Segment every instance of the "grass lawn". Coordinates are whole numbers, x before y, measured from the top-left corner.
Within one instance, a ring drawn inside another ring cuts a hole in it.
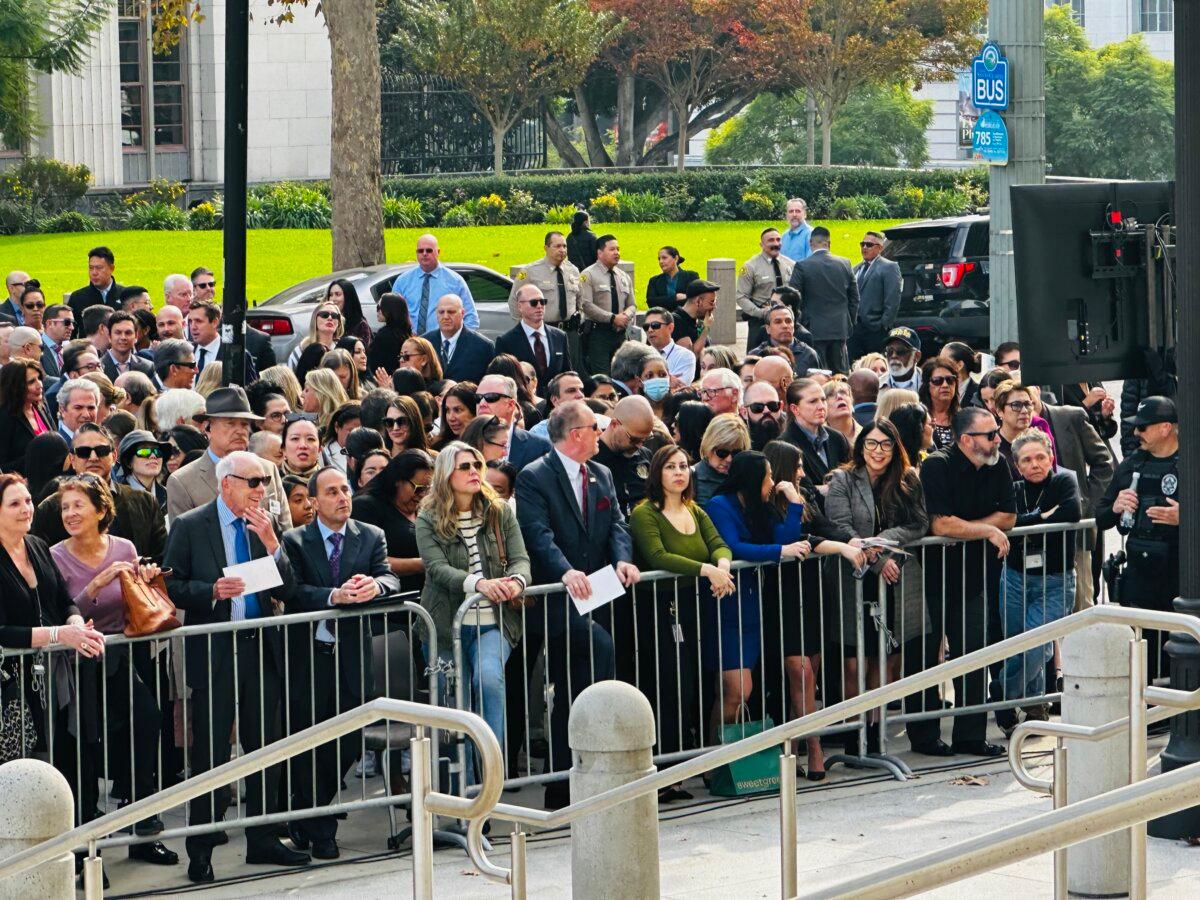
[[[158,304],[161,300],[163,278],[173,272],[189,273],[195,266],[206,265],[222,276],[222,235],[220,231],[191,232],[120,232],[0,237],[0,269],[23,269],[42,282],[50,301],[86,283],[86,251],[101,243],[110,247],[117,258],[116,277],[123,284],[143,284]],[[596,226],[598,234],[610,230],[620,238],[623,258],[634,262],[638,296],[643,296],[647,279],[658,272],[657,251],[664,244],[676,245],[686,259],[685,267],[697,270],[703,276],[708,258],[733,257],[739,264],[758,252],[758,233],[771,222],[740,222],[712,223],[634,223]],[[251,230],[248,241],[248,296],[253,304],[301,280],[330,272],[331,232],[314,230]],[[540,258],[546,225],[486,226],[436,229],[445,261],[480,263],[507,275],[510,266]],[[865,230],[880,230],[899,220],[823,222],[832,232],[833,253],[858,261],[858,242]],[[425,229],[391,229],[386,232],[388,261],[412,260],[416,239]]]

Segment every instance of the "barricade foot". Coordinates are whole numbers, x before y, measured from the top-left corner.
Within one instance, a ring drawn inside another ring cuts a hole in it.
[[[850,768],[867,769],[880,769],[890,772],[896,781],[905,781],[914,775],[911,771],[905,772],[906,766],[900,761],[885,755],[877,755],[857,757],[845,754],[836,754],[826,758],[826,769],[835,764],[840,763]]]
[[[434,850],[457,848],[466,851],[467,847],[466,835],[457,831],[444,829],[434,829],[432,833],[433,846]],[[388,849],[397,851],[411,836],[412,830],[411,826],[404,826],[395,834],[390,837],[387,842]],[[483,843],[485,850],[490,851],[491,846],[485,837]]]

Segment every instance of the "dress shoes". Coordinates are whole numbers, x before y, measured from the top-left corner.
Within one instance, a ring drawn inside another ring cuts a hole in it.
[[[338,859],[340,855],[339,847],[335,839],[320,839],[312,841],[312,857],[316,859],[329,860]]]
[[[212,842],[214,846],[228,845],[229,841],[228,833],[222,830],[212,834]]]
[[[276,837],[247,849],[246,864],[259,865],[300,866],[309,864],[311,860],[309,854],[289,848],[282,843]]]
[[[194,859],[190,861],[188,869],[188,876],[189,880],[195,883],[202,884],[212,883],[215,879],[214,873],[209,859]]]
[[[567,781],[550,782],[546,787],[544,797],[544,805],[547,810],[552,811],[558,810],[570,805],[570,787]]]
[[[989,758],[1003,757],[1007,751],[1002,747],[983,740],[954,743],[952,747],[952,752]]]
[[[913,752],[922,755],[938,757],[949,757],[954,755],[956,750],[948,745],[940,738],[935,741],[927,744],[914,744],[911,748]]]
[[[303,851],[308,850],[310,846],[310,841],[306,834],[298,827],[293,825],[288,825],[288,836],[296,849]]]
[[[157,865],[176,865],[179,861],[178,854],[167,848],[160,840],[148,843],[130,845],[128,854],[129,858]]]

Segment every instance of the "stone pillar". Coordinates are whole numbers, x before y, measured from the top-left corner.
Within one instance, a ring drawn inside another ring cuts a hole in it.
[[[0,861],[72,830],[74,801],[70,786],[62,774],[51,765],[34,759],[18,759],[0,766],[0,829]],[[23,900],[32,896],[48,900],[72,900],[75,896],[74,854],[67,852],[56,859],[0,881],[0,900]]]
[[[572,804],[628,783],[655,771],[651,753],[655,740],[654,714],[646,697],[631,685],[613,680],[599,682],[585,689],[571,707],[568,734],[574,762],[570,775]],[[651,792],[634,800],[575,821],[572,825],[572,897],[576,900],[622,900],[633,897],[646,899],[659,897],[659,858],[657,793]]]
[[[736,343],[737,315],[738,310],[735,295],[737,271],[736,260],[729,258],[716,258],[708,260],[706,278],[720,286],[714,311],[712,325],[707,344],[733,345]]]
[[[1071,634],[1064,639],[1062,647],[1063,672],[1062,722],[1093,727],[1126,717],[1129,709],[1129,648],[1133,630],[1125,626],[1102,624]],[[1068,886],[1071,894],[1097,897],[1127,894],[1130,881],[1130,838],[1127,829],[1072,846],[1068,856]],[[1104,741],[1090,742],[1065,739],[1068,760],[1067,803],[1073,804],[1129,784],[1129,742],[1127,733],[1123,731]]]

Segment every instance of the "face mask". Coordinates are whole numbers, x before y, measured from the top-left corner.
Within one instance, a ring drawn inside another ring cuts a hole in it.
[[[642,390],[645,397],[653,402],[661,401],[668,394],[670,385],[668,377],[646,379],[642,383]]]

